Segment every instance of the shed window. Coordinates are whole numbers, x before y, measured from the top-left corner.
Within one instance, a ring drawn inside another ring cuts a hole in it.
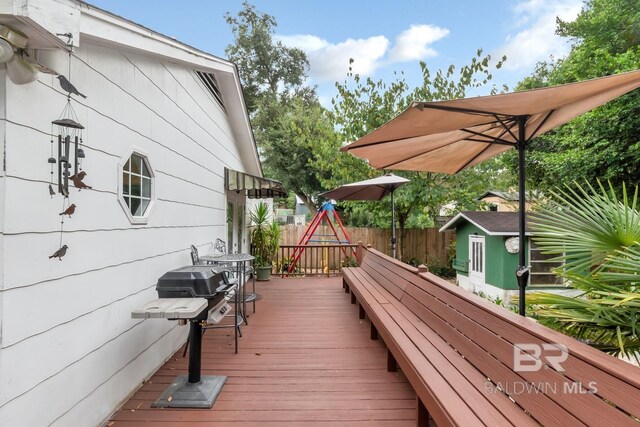
[[[530,263],[531,267],[530,286],[547,286],[562,285],[563,283],[562,278],[555,275],[552,271],[553,269],[561,266],[561,262],[551,260],[558,255],[544,254],[534,241],[530,240]]]
[[[133,217],[142,217],[146,214],[151,202],[152,186],[152,176],[146,158],[134,153],[129,159],[123,167],[122,174],[122,196],[130,212]]]

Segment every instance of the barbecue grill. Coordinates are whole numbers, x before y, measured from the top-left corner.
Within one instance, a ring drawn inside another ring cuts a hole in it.
[[[218,323],[230,309],[227,301],[237,292],[237,284],[229,282],[223,269],[210,266],[185,266],[168,272],[159,278],[156,287],[159,299],[149,302],[142,309],[132,311],[132,318],[165,318],[172,320],[188,321],[190,326],[189,339],[189,360],[188,375],[178,375],[172,383],[152,405],[154,407],[171,407],[210,408],[226,380],[226,376],[201,376],[201,362],[202,322]],[[234,318],[235,342],[237,353],[238,332]],[[238,307],[236,297],[234,317]]]

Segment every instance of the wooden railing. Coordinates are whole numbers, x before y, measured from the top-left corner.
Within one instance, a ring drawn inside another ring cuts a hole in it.
[[[285,276],[328,276],[340,274],[340,269],[344,266],[355,266],[356,260],[356,249],[358,245],[353,244],[349,245],[309,245],[305,246],[291,245],[281,245],[277,257],[274,270],[271,274]],[[292,269],[290,267],[296,258],[295,264]]]
[[[407,262],[413,259],[419,264],[425,263],[429,260],[437,259],[442,263],[446,262],[450,255],[450,246],[455,240],[455,233],[451,231],[441,232],[436,228],[426,229],[405,229],[403,241],[398,234],[398,257]],[[370,245],[375,249],[388,255],[391,255],[390,238],[390,229],[346,227],[349,237],[354,244],[360,241]],[[306,226],[287,225],[282,227],[283,231],[280,245],[295,245],[301,241],[306,231]],[[327,226],[319,226],[316,232],[320,234],[329,234],[333,231]]]

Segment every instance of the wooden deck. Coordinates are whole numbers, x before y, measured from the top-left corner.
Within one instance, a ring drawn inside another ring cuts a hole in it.
[[[404,427],[415,426],[416,408],[415,394],[402,373],[386,372],[386,350],[381,342],[369,340],[369,320],[359,320],[357,307],[349,303],[349,296],[343,292],[341,278],[274,278],[269,282],[257,284],[257,292],[263,296],[254,315],[250,310],[249,326],[244,326],[237,356],[233,351],[233,329],[208,330],[203,337],[202,375],[228,375],[228,381],[211,409],[157,409],[149,407],[177,374],[187,374],[187,358],[182,358],[182,349],[177,353],[137,391],[107,425],[116,427],[148,425],[173,426],[253,426],[374,426]]]

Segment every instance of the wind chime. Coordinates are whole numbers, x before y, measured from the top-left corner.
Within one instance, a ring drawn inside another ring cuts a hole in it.
[[[82,162],[85,157],[83,146],[83,133],[84,127],[79,123],[71,102],[71,93],[79,94],[75,88],[64,76],[60,75],[58,79],[63,90],[67,91],[67,102],[59,118],[51,122],[50,156],[48,160],[50,167],[49,193],[52,199],[57,193],[62,195],[62,207],[59,216],[61,216],[59,249],[49,257],[61,259],[66,253],[68,246],[63,243],[63,232],[65,220],[65,216],[69,218],[75,213],[76,205],[70,202],[69,181],[80,191],[84,188],[92,189],[82,181],[87,174],[82,167]],[[57,134],[57,156],[54,157],[55,148],[56,132]],[[57,164],[57,182],[54,183],[55,171]]]

